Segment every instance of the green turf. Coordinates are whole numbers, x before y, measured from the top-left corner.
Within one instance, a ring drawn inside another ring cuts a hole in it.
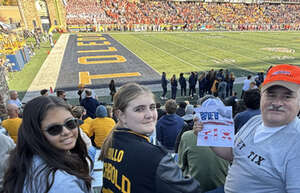
[[[201,71],[206,71],[212,69],[226,68],[234,72],[236,76],[243,76],[254,73],[267,70],[270,65],[273,65],[286,63],[300,65],[300,32],[198,32],[196,33],[186,32],[180,33],[111,33],[110,35],[138,56],[153,68],[159,72],[167,72],[168,79],[174,74],[178,75],[180,72]],[[269,51],[268,48],[279,48],[284,51],[287,50],[292,50],[292,52],[287,52]]]
[[[8,76],[9,78],[8,82],[8,86],[10,90],[17,90],[19,93],[20,98],[23,98],[32,81],[33,81],[41,66],[45,60],[48,55],[48,51],[50,51],[50,46],[49,42],[42,42],[40,46],[40,49],[35,48],[35,54],[30,60],[24,67],[21,71],[13,72],[9,72]],[[32,41],[34,45],[36,41],[32,38],[28,38],[26,42],[30,46]],[[59,37],[59,34],[54,34],[52,39],[56,41]]]

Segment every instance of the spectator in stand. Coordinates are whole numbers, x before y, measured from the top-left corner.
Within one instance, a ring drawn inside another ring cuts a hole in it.
[[[136,84],[131,83],[123,86],[118,90],[114,98],[114,107],[119,121],[117,125],[106,139],[101,149],[100,160],[104,161],[103,182],[102,192],[107,191],[117,193],[125,192],[146,193],[160,192],[163,193],[198,193],[199,184],[192,179],[184,176],[171,156],[160,147],[151,144],[148,137],[155,129],[157,117],[157,112],[155,107],[154,96],[152,92],[146,88]],[[121,190],[118,184],[114,183],[108,175],[113,171],[109,168],[115,168],[123,177],[125,184]],[[123,162],[116,161],[113,152],[120,152],[115,154],[121,155],[118,160]],[[141,170],[141,165],[143,165]]]
[[[86,146],[79,134],[77,122],[71,114],[71,110],[64,100],[60,98],[52,96],[39,96],[30,101],[25,105],[22,125],[19,131],[18,140],[15,150],[10,154],[9,165],[4,177],[3,187],[4,193],[21,192],[25,193],[42,192],[76,192],[87,193],[91,191],[91,185],[92,179],[90,176],[90,172],[93,165],[88,155]]]
[[[257,89],[258,88],[255,81],[251,81],[253,82],[250,82],[250,85],[249,90],[253,89]]]
[[[86,97],[85,98],[81,100],[80,105],[84,107],[86,109],[87,113],[86,112],[86,117],[95,118],[96,116],[95,117],[96,108],[100,105],[98,101],[99,100],[97,100],[92,97],[92,93],[90,89],[85,89],[85,93]]]
[[[116,89],[114,80],[112,79],[109,84],[109,88],[111,97],[111,101],[113,101],[114,94],[116,93]]]
[[[232,165],[229,169],[225,185],[225,192],[242,193],[290,192],[300,192],[300,182],[297,177],[300,172],[300,154],[299,150],[300,146],[300,130],[300,121],[297,115],[300,109],[300,68],[297,66],[283,64],[272,67],[268,72],[262,85],[260,105],[261,109],[261,115],[252,117],[240,130],[235,137],[234,147],[210,147],[217,155],[227,160],[232,161]],[[203,125],[195,119],[194,127],[195,133],[203,129]]]
[[[185,132],[193,129],[193,124],[194,124],[193,120],[194,116],[194,106],[189,104],[186,107],[185,111],[185,115],[182,117],[184,121],[184,126],[183,128],[178,135],[176,139],[175,146],[175,153],[178,153],[178,149],[182,134]]]
[[[218,79],[218,89],[217,94],[218,92],[218,97],[223,100],[224,100],[226,96],[226,92],[227,84],[224,78],[223,80],[220,76]]]
[[[91,158],[93,162],[95,161],[96,149],[92,144],[91,139],[88,137],[87,132],[88,132],[90,128],[90,124],[83,121],[83,119],[82,119],[85,114],[85,109],[81,106],[76,106],[72,108],[72,115],[77,119],[79,127],[81,137],[85,143],[87,147],[89,157]]]
[[[247,91],[246,91],[244,95],[244,103],[247,108],[246,110],[235,115],[234,119],[235,133],[237,133],[240,129],[248,120],[254,116],[258,115],[261,113],[260,110],[260,100],[261,96],[260,91],[259,89],[251,89]]]
[[[205,92],[205,88],[207,83],[206,75],[205,72],[202,72],[200,75],[198,80],[199,84],[199,98],[203,97],[206,91]]]
[[[192,116],[189,118],[190,122],[189,130],[183,133],[181,138],[179,147],[178,152],[179,161],[178,162],[179,166],[182,170],[185,176],[190,176],[196,179],[202,185],[200,192],[206,192],[224,186],[225,181],[229,164],[229,162],[222,159],[215,155],[215,153],[208,147],[201,146],[197,146],[197,136],[193,132],[193,118]],[[219,99],[215,98],[211,96],[209,97],[201,98],[201,103],[200,105],[204,103],[207,99],[214,100],[218,100],[216,103],[219,103]]]
[[[19,113],[19,109],[16,105],[12,104],[8,104],[7,106],[7,110],[9,118],[5,120],[2,121],[2,125],[6,130],[11,138],[13,139],[15,143],[17,143],[18,133],[20,126],[22,122],[22,119],[18,117]]]
[[[163,147],[168,151],[173,153],[174,151],[176,138],[179,133],[182,129],[184,125],[184,120],[175,113],[177,109],[177,105],[175,100],[170,99],[166,102],[165,107],[167,114],[160,118],[157,123],[156,128],[156,136],[159,144]]]
[[[40,92],[41,96],[48,96],[48,90],[46,89],[42,89]]]
[[[187,104],[186,102],[181,102],[180,101],[179,106],[176,111],[176,114],[181,117],[185,115],[185,111]]]
[[[174,73],[170,81],[171,85],[171,98],[175,100],[176,98],[177,92],[177,88],[178,84],[176,79],[176,75]]]
[[[67,101],[66,96],[66,92],[63,90],[57,90],[56,93],[57,97],[61,98],[65,101]]]
[[[166,73],[164,72],[162,72],[161,82],[162,90],[163,88],[163,93],[161,97],[162,100],[167,99],[166,97],[167,91],[167,86],[168,82],[166,78]]]
[[[7,103],[8,104],[14,104],[16,106],[20,109],[22,108],[22,104],[18,97],[18,92],[14,90],[10,90],[12,91],[9,91],[9,94],[10,98]]]
[[[186,88],[187,84],[186,86],[186,80],[183,73],[180,73],[179,82],[181,89],[181,96],[186,96]]]
[[[248,89],[249,91],[251,81],[251,77],[253,76],[249,75],[248,74],[247,79],[244,80],[242,91],[241,97],[243,100],[244,92],[246,92]]]
[[[107,110],[105,106],[101,105],[99,105],[96,110],[96,118],[91,122],[90,127],[90,132],[89,136],[95,135],[94,140],[95,144],[97,148],[101,148],[103,143],[105,139],[111,131],[115,126],[115,121],[111,118],[108,117]]]
[[[196,88],[197,78],[195,74],[195,72],[191,72],[190,76],[189,77],[189,95],[192,99],[193,98],[195,93],[196,93]]]
[[[82,99],[86,98],[85,89],[85,85],[83,84],[79,84],[78,86],[78,90],[77,94],[79,95],[79,103],[80,103]],[[92,94],[90,95],[95,99],[97,99],[97,97],[94,91],[90,89],[88,90],[90,90]]]
[[[2,192],[3,184],[3,178],[4,174],[7,169],[9,164],[8,161],[9,155],[11,151],[15,148],[15,144],[13,140],[9,137],[1,133],[0,134],[0,169],[0,192]]]
[[[158,103],[156,103],[157,115],[158,113],[157,117],[157,121],[158,120],[167,113],[162,109],[161,110],[161,105],[158,101]]]
[[[6,104],[5,105],[3,94],[0,94],[0,119],[3,120],[8,118]]]
[[[229,75],[229,78],[227,82],[227,89],[228,87],[227,94],[226,93],[227,97],[230,96],[234,95],[233,94],[232,90],[233,92],[233,87],[235,79],[235,77],[233,73],[232,71]]]
[[[232,106],[233,118],[237,113],[237,103],[238,101],[237,92],[233,92],[233,95],[228,97],[224,100],[224,104],[227,106]]]

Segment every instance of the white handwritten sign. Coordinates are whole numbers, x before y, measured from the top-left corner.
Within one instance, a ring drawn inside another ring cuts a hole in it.
[[[229,147],[233,147],[234,139],[234,128],[232,116],[232,107],[220,106],[215,106],[207,108],[200,107],[194,109],[199,120],[201,122],[205,125],[202,131],[198,133],[197,146],[206,146]]]

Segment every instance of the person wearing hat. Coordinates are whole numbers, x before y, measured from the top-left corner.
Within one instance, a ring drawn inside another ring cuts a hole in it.
[[[96,118],[91,122],[90,126],[90,130],[93,136],[94,134],[95,136],[94,141],[97,147],[97,148],[101,148],[102,145],[105,139],[113,128],[114,128],[115,124],[115,121],[111,118],[108,117],[108,115],[106,107],[102,105],[99,105],[96,110]]]
[[[253,117],[241,127],[240,131],[236,134],[233,148],[223,147],[210,147],[215,153],[224,159],[232,161],[232,165],[229,169],[224,190],[231,193],[264,193],[268,192],[289,193],[296,193],[300,192],[300,183],[299,179],[300,167],[300,121],[297,115],[300,109],[300,66],[283,64],[272,67],[268,72],[262,85],[260,105],[261,109],[261,114]],[[203,124],[196,121],[194,125],[195,133],[202,130]]]

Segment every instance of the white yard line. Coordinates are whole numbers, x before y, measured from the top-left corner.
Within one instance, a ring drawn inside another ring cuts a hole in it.
[[[201,67],[195,65],[180,58],[160,48],[144,40],[137,38],[135,39],[137,39],[143,42],[144,42],[152,47],[157,49],[170,56],[175,58],[180,61],[193,67],[197,69],[201,69],[201,70],[204,68],[199,68]]]
[[[119,41],[118,41],[110,35],[108,34],[106,35],[108,35],[113,39],[116,41],[129,51],[143,62],[150,68],[158,74],[160,75],[160,71],[159,73],[156,69],[153,68],[141,58],[135,53],[131,50],[129,49],[123,44]]]

